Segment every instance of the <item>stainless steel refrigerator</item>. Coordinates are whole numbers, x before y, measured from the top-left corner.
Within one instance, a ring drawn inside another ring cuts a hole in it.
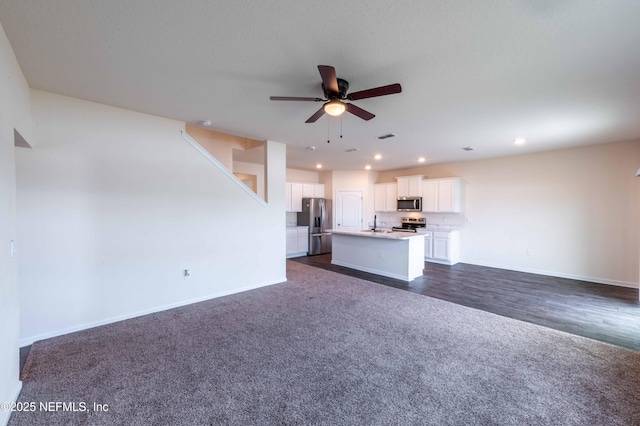
[[[297,213],[297,226],[309,226],[309,248],[308,255],[313,255],[327,253],[331,253],[331,233],[327,232],[331,227],[331,201],[323,198],[302,198],[302,212]]]

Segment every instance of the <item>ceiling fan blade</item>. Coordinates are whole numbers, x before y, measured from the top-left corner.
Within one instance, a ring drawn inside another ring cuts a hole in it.
[[[322,65],[318,65],[318,68],[323,81],[324,87],[328,92],[335,92],[335,93],[339,92],[339,88],[335,71],[334,67],[330,66]]]
[[[324,106],[323,106],[315,113],[308,119],[304,122],[307,123],[313,123],[317,121],[325,112],[324,110]]]
[[[375,115],[361,108],[360,108],[353,104],[345,104],[346,106],[346,111],[347,111],[367,121],[370,120],[375,117]]]
[[[309,101],[320,102],[325,100],[321,98],[305,97],[292,97],[276,96],[272,96],[271,95],[270,100],[275,101]]]
[[[346,98],[349,100],[357,100],[387,95],[399,93],[402,91],[401,85],[397,83],[390,85],[369,89],[348,94]]]

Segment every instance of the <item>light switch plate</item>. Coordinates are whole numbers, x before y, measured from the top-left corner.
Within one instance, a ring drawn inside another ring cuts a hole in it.
[[[11,240],[10,243],[10,258],[14,258],[16,254],[17,250],[16,249],[16,245],[14,240]]]

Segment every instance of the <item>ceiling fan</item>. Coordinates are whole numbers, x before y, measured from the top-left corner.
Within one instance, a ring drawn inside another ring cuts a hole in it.
[[[400,84],[397,83],[347,94],[349,83],[345,80],[337,78],[334,67],[325,65],[317,65],[322,79],[322,87],[325,98],[271,96],[269,100],[280,101],[302,101],[325,102],[321,108],[306,121],[306,123],[312,123],[316,121],[325,113],[334,116],[339,116],[345,111],[349,112],[367,121],[375,117],[375,115],[351,103],[345,103],[343,100],[353,101],[399,93],[402,89]]]

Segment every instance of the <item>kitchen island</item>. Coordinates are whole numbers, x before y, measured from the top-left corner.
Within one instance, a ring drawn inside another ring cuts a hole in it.
[[[332,259],[331,263],[337,265],[401,280],[410,281],[423,275],[425,252],[424,235],[416,233],[381,231],[333,229],[329,231],[333,236]]]

